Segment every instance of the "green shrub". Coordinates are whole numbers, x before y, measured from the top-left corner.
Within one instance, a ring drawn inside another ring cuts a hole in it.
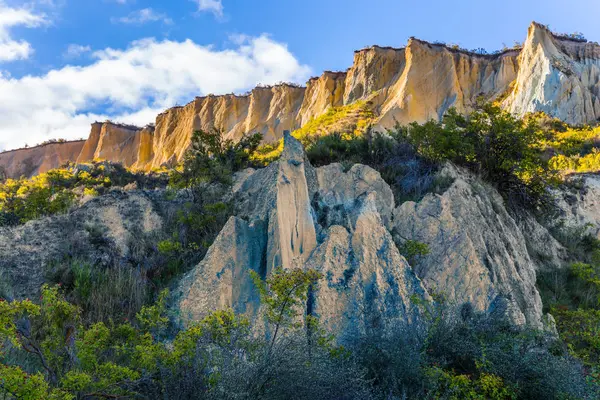
[[[172,278],[186,271],[188,267],[195,265],[202,259],[217,236],[233,212],[231,204],[218,201],[218,198],[222,196],[220,192],[214,196],[208,195],[206,191],[198,189],[198,193],[193,202],[186,203],[182,208],[175,213],[174,217],[167,225],[167,231],[170,232],[170,237],[157,243],[157,249],[161,256],[162,268],[151,271],[149,277],[156,285],[161,286],[166,283]]]
[[[373,382],[376,390],[388,397],[416,399],[427,398],[442,399],[461,398],[486,399],[492,398],[509,399],[530,399],[595,398],[598,387],[587,383],[580,363],[566,352],[560,342],[550,335],[523,327],[516,327],[502,317],[502,303],[498,304],[497,314],[487,315],[475,312],[469,304],[459,307],[440,303],[428,306],[423,318],[408,325],[399,325],[383,331],[375,329],[365,337],[357,337],[347,348],[354,350],[367,373],[366,378]]]
[[[149,285],[146,271],[127,264],[117,264],[106,266],[91,263],[81,259],[70,259],[66,258],[48,267],[47,274],[49,281],[55,283],[62,288],[67,299],[81,309],[81,315],[85,322],[112,321],[119,321],[133,318],[138,311],[151,299],[153,292],[157,289]]]
[[[420,258],[425,256],[429,254],[430,250],[429,246],[425,243],[420,242],[413,240],[406,240],[399,248],[400,253],[405,257],[409,264],[414,266],[419,260]]]
[[[426,370],[426,375],[430,380],[432,389],[429,395],[431,398],[438,399],[463,400],[503,400],[518,399],[518,393],[517,389],[505,385],[501,378],[492,374],[482,373],[475,381],[469,375],[458,375],[438,367],[431,367]]]
[[[534,119],[518,119],[494,104],[484,104],[467,116],[460,115],[455,109],[450,109],[444,116],[441,122],[431,121],[421,124],[413,123],[405,127],[401,126],[396,127],[397,134],[410,143],[418,154],[434,162],[451,161],[456,164],[467,167],[495,185],[511,205],[522,207],[532,207],[537,208],[548,205],[550,201],[546,189],[548,185],[554,181],[552,172],[541,155],[543,132]]]
[[[170,177],[170,185],[177,188],[192,187],[205,183],[213,183],[230,184],[234,172],[254,165],[251,161],[251,156],[257,149],[262,139],[262,134],[256,134],[245,136],[235,143],[231,140],[225,140],[221,131],[214,128],[208,131],[195,131],[192,137],[190,147],[186,153],[182,164],[172,171]]]
[[[118,164],[102,163],[93,163],[91,164],[68,164],[63,168],[51,170],[28,179],[9,179],[0,184],[0,226],[15,225],[45,216],[66,212],[81,196],[96,196],[103,193],[112,186],[124,186],[130,183],[139,182],[141,186],[152,187],[160,186],[162,182],[160,177],[149,174],[135,174]]]

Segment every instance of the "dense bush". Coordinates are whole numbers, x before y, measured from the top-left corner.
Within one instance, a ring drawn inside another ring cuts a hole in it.
[[[342,135],[344,138],[349,139],[359,137],[368,129],[375,119],[375,116],[371,109],[371,103],[364,101],[357,101],[347,105],[335,107],[329,107],[325,113],[319,116],[312,118],[300,128],[292,132],[292,136],[299,140],[307,149],[311,148],[314,143],[332,134]],[[264,145],[260,146],[252,156],[253,160],[260,163],[267,164],[277,159],[283,150],[283,139],[280,139],[277,143]]]
[[[121,187],[135,182],[140,188],[161,186],[165,183],[160,174],[149,173],[151,174],[135,173],[117,164],[102,162],[96,162],[89,164],[68,164],[64,168],[56,169],[37,175],[30,179],[8,179],[0,184],[0,226],[18,224],[48,215],[65,212],[74,204],[76,200],[84,196],[94,196],[104,193],[111,187]]]
[[[234,172],[254,165],[251,161],[251,156],[257,149],[262,139],[262,134],[246,135],[236,142],[224,139],[223,133],[215,128],[208,131],[194,131],[190,146],[181,165],[171,172],[171,186],[180,188],[197,186],[203,183],[213,183],[230,184]]]
[[[413,146],[416,153],[434,162],[451,161],[455,164],[465,166],[495,185],[511,205],[519,207],[541,207],[551,203],[546,189],[553,177],[551,171],[541,156],[540,146],[544,133],[534,119],[520,119],[492,104],[484,104],[467,116],[460,115],[455,109],[450,109],[440,122],[430,121],[423,124],[413,123],[407,126],[396,127],[397,134]]]
[[[198,188],[194,201],[185,203],[170,220],[167,227],[170,236],[158,242],[157,249],[161,256],[161,263],[164,267],[152,273],[150,277],[156,285],[161,286],[169,282],[171,278],[186,271],[188,267],[196,264],[202,259],[217,236],[233,212],[231,204],[220,201],[223,194],[221,187],[212,187],[216,192],[211,192],[211,188],[203,187],[204,191]]]
[[[39,305],[28,301],[0,302],[0,362],[0,392],[9,398],[37,399],[114,398],[163,398],[167,399],[212,398],[244,398],[279,399],[289,397],[310,399],[341,398],[367,398],[369,387],[357,365],[320,330],[314,318],[303,319],[303,303],[309,286],[314,286],[320,275],[314,271],[278,271],[264,282],[257,278],[265,304],[271,305],[265,316],[267,331],[274,332],[267,341],[252,334],[247,318],[235,315],[231,310],[216,311],[171,337],[166,336],[169,320],[166,311],[167,291],[160,294],[155,305],[143,307],[132,322],[82,324],[79,309],[64,300],[61,290],[56,287],[44,287]]]
[[[308,158],[312,165],[317,166],[327,165],[336,162],[340,163],[347,169],[358,163],[368,165],[380,172],[382,177],[391,187],[398,203],[408,200],[418,200],[426,193],[440,189],[445,184],[435,179],[435,173],[438,169],[437,165],[418,156],[404,139],[394,134],[389,135],[368,131],[363,134],[350,137],[340,134],[333,134],[321,137],[315,140],[306,150]]]
[[[48,267],[48,280],[60,286],[67,299],[80,308],[82,320],[86,322],[97,322],[120,321],[133,318],[140,309],[150,300],[155,291],[149,284],[148,274],[152,271],[126,264],[119,264],[103,266],[81,259],[65,259]]]
[[[361,364],[368,370],[367,378],[374,380],[375,387],[396,398],[475,399],[530,399],[593,398],[596,389],[586,383],[583,371],[578,361],[568,355],[559,341],[550,335],[513,326],[497,316],[488,316],[474,312],[468,304],[458,309],[442,305],[433,308],[426,319],[387,333],[375,332],[366,338],[360,338],[356,347]]]
[[[77,307],[65,301],[62,290],[56,287],[44,287],[39,305],[28,301],[0,301],[0,392],[10,399],[141,398],[186,399],[377,399],[403,398],[412,399],[594,399],[597,394],[594,382],[586,382],[580,364],[570,357],[557,339],[542,333],[512,326],[499,317],[479,314],[467,306],[458,309],[444,305],[421,304],[424,316],[410,324],[384,330],[375,330],[347,342],[345,347],[335,344],[335,339],[320,327],[317,316],[306,314],[306,298],[322,277],[317,271],[277,270],[266,280],[254,275],[265,308],[263,318],[256,318],[258,332],[266,332],[266,336],[253,334],[249,320],[228,310],[210,312],[204,319],[177,332],[172,332],[166,307],[167,292],[162,292],[154,305],[143,307],[132,321],[84,323]]]

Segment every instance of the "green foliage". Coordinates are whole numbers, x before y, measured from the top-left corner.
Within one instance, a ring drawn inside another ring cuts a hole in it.
[[[553,119],[541,113],[537,113],[529,117],[542,127],[544,136],[541,142],[541,146],[546,154],[550,154],[549,165],[551,169],[559,172],[563,175],[574,173],[581,173],[594,172],[600,170],[600,158],[598,145],[600,136],[600,127],[582,126],[570,126],[557,119]]]
[[[552,310],[557,322],[557,327],[563,340],[567,343],[572,354],[577,357],[590,367],[598,370],[600,367],[600,310],[594,309],[586,309],[582,308],[575,310],[570,310],[564,307],[557,307]]]
[[[434,177],[437,166],[417,156],[412,148],[403,137],[392,132],[388,134],[382,134],[368,131],[363,134],[352,136],[335,133],[317,138],[307,149],[307,155],[312,165],[317,166],[327,165],[336,162],[348,168],[357,163],[368,165],[381,173],[382,178],[389,184],[394,192],[396,201],[400,203],[405,200],[418,200],[429,191],[433,190],[436,185]]]
[[[325,113],[317,117],[312,118],[299,129],[292,132],[292,136],[299,140],[308,151],[318,141],[325,138],[334,133],[341,136],[346,140],[351,140],[363,134],[370,126],[374,120],[374,114],[371,110],[371,104],[366,101],[357,101],[347,105],[336,107],[329,107]],[[278,159],[283,150],[283,139],[280,139],[276,144],[268,144],[260,146],[252,156],[252,159],[263,164],[267,164]]]
[[[569,353],[582,361],[587,368],[587,376],[591,386],[600,387],[600,257],[600,243],[598,239],[586,233],[585,227],[578,229],[563,228],[559,237],[573,259],[585,260],[574,262],[568,270],[557,271],[542,273],[538,278],[538,286],[542,295],[545,308],[555,317],[558,331],[562,339],[566,343]]]
[[[124,168],[118,164],[102,163],[95,162],[91,164],[70,164],[60,169],[56,169],[37,175],[30,179],[8,179],[0,184],[0,226],[19,224],[48,215],[66,212],[78,199],[84,196],[96,196],[103,193],[109,188],[115,186],[122,186],[135,182],[143,183],[147,186],[156,186],[160,184],[160,178],[150,175],[136,174]]]
[[[432,389],[430,393],[430,398],[437,399],[462,400],[504,400],[517,399],[517,390],[504,384],[502,378],[492,374],[482,373],[475,381],[469,375],[458,375],[438,367],[432,367],[427,369],[425,374],[431,381]]]
[[[126,397],[136,393],[135,385],[145,376],[157,371],[157,362],[167,351],[164,345],[152,337],[149,331],[165,325],[164,309],[167,292],[161,295],[156,305],[142,309],[139,315],[139,325],[124,324],[108,326],[100,322],[87,328],[80,324],[80,310],[66,301],[59,288],[46,286],[42,290],[41,305],[36,306],[29,302],[3,302],[1,317],[6,329],[0,332],[0,341],[13,343],[13,351],[23,351],[39,365],[40,371],[33,374],[26,373],[20,366],[3,364],[0,368],[0,391],[18,398],[47,399],[101,398]],[[21,382],[35,382],[30,385],[16,386],[11,383],[21,376],[25,377]]]
[[[65,294],[70,301],[82,308],[83,319],[87,322],[91,322],[132,319],[151,296],[153,290],[148,283],[147,272],[130,265],[113,265],[107,266],[95,265],[82,259],[65,259],[53,266],[48,274],[51,281],[58,283],[64,290]]]
[[[560,342],[550,335],[523,327],[516,327],[502,317],[502,303],[498,315],[475,312],[468,303],[461,307],[441,304],[430,305],[424,318],[409,325],[398,325],[384,332],[375,330],[366,337],[357,338],[357,344],[352,347],[359,358],[361,364],[367,371],[367,377],[387,398],[480,399],[561,399],[566,398],[591,399],[599,393],[597,386],[587,385],[581,365],[566,352]]]
[[[259,274],[254,271],[250,271],[251,276],[255,285],[259,290],[261,301],[265,307],[265,314],[267,321],[274,326],[274,331],[269,349],[269,354],[272,350],[276,342],[279,331],[289,327],[297,328],[303,325],[297,321],[299,310],[306,302],[309,293],[309,289],[312,289],[322,277],[322,274],[314,270],[303,270],[299,269],[287,270],[280,268],[276,268],[264,282],[261,278]]]
[[[151,306],[144,306],[136,316],[137,321],[141,329],[150,332],[159,332],[164,331],[167,327],[169,320],[165,315],[166,315],[167,304],[166,304],[169,293],[168,289],[164,289],[159,295],[155,304]]]
[[[511,204],[528,207],[540,207],[549,202],[546,188],[553,180],[553,174],[541,156],[541,144],[544,133],[534,119],[518,119],[494,104],[484,104],[467,116],[460,115],[456,110],[450,109],[441,122],[431,121],[421,124],[413,123],[406,127],[397,126],[397,133],[408,141],[418,154],[434,162],[451,161],[456,164],[467,167],[494,184]]]
[[[429,254],[430,252],[429,246],[425,243],[420,242],[413,240],[406,240],[399,248],[400,253],[406,258],[410,265],[414,265],[420,258],[425,256]]]
[[[157,249],[161,256],[164,267],[154,273],[149,277],[157,284],[163,284],[167,282],[173,277],[185,271],[187,266],[194,265],[201,260],[214,240],[233,212],[232,205],[218,200],[222,196],[221,191],[213,196],[208,194],[209,190],[205,188],[204,192],[199,190],[193,202],[186,203],[175,215],[168,228],[171,233],[170,237],[158,242]]]
[[[231,140],[225,140],[222,132],[214,128],[208,131],[195,131],[192,137],[190,148],[186,153],[182,165],[171,172],[170,186],[180,188],[193,187],[203,183],[213,183],[230,184],[233,173],[242,169],[252,166],[251,156],[258,147],[262,139],[262,134],[256,134],[245,136],[235,143]]]
[[[360,392],[366,394],[367,383],[361,380],[360,372],[343,359],[316,343],[308,349],[308,342],[291,337],[281,338],[275,352],[267,355],[265,342],[251,333],[248,319],[229,310],[216,311],[181,331],[170,342],[165,335],[167,322],[166,307],[167,292],[162,292],[154,305],[143,308],[133,321],[119,324],[98,322],[87,326],[79,323],[79,309],[65,301],[61,291],[55,287],[44,287],[40,306],[27,301],[1,302],[1,320],[0,343],[12,343],[9,351],[32,357],[35,372],[31,373],[12,361],[20,358],[0,356],[0,393],[11,398],[42,399],[125,398],[223,398],[226,394],[236,398],[257,398],[276,399],[292,396],[296,398],[338,398]],[[298,290],[283,290],[284,285],[307,289],[306,282],[313,282],[317,275],[313,272],[280,274],[266,290],[288,304],[297,304],[295,299],[287,297],[292,292],[302,297]],[[304,384],[310,379],[311,385]]]
[[[321,277],[317,271],[277,270],[265,282],[254,276],[264,300],[267,329],[272,332],[282,327],[274,342],[252,334],[249,320],[228,309],[213,312],[179,332],[169,341],[166,291],[161,293],[154,304],[143,308],[131,322],[82,324],[79,309],[66,301],[58,287],[43,287],[40,305],[27,301],[0,302],[0,372],[0,393],[12,398],[41,399],[118,398],[258,398],[262,399],[396,398],[465,399],[594,398],[593,385],[587,387],[577,366],[549,336],[515,327],[465,308],[456,311],[442,306],[434,307],[428,317],[411,325],[403,325],[358,337],[346,347],[334,346],[335,339],[319,328],[316,316],[309,314],[301,324],[310,291]],[[597,328],[597,320],[585,322]],[[596,340],[593,332],[586,340]]]

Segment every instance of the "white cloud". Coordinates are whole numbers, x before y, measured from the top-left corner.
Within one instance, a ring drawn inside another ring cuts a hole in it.
[[[166,24],[171,24],[174,22],[165,14],[156,12],[151,8],[146,8],[131,12],[128,16],[124,17],[117,18],[113,18],[110,20],[114,23],[133,24],[140,25],[151,22],[155,22],[160,21]]]
[[[40,26],[49,23],[44,14],[34,14],[31,10],[24,8],[12,8],[7,6],[0,0],[0,62],[5,61],[11,61],[28,58],[32,54],[33,50],[30,43],[22,40],[18,41],[13,39],[10,34],[10,29],[17,26],[23,26],[31,28]]]
[[[87,53],[91,51],[91,47],[88,45],[85,46],[76,44],[70,44],[64,54],[65,58],[75,58],[79,57],[85,53]]]
[[[107,49],[93,53],[94,61],[87,66],[67,66],[39,76],[26,76],[18,79],[5,75],[0,75],[0,149],[20,147],[25,143],[34,144],[52,138],[71,138],[87,137],[90,123],[96,120],[112,119],[118,121],[142,125],[153,121],[158,112],[176,104],[185,104],[197,95],[212,93],[218,94],[244,91],[260,83],[268,84],[283,81],[303,82],[310,73],[309,68],[300,64],[285,46],[264,35],[253,38],[249,37],[234,48],[218,50],[210,46],[201,46],[190,40],[181,42],[146,39],[134,42],[126,49]]]
[[[192,0],[198,4],[198,11],[205,11],[212,12],[215,16],[222,17],[223,15],[223,9],[222,0]]]

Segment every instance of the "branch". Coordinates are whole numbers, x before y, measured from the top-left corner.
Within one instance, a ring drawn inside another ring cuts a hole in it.
[[[285,300],[282,305],[278,315],[276,327],[269,349],[268,355],[270,356],[271,353],[281,324],[282,324],[283,314],[287,305],[292,294],[302,283],[303,282],[298,282],[300,283],[297,283],[286,293]]]
[[[17,335],[27,340],[27,342],[21,341],[24,350],[29,353],[36,355],[39,359],[42,364],[43,368],[47,371],[50,377],[51,382],[55,384],[56,382],[56,376],[55,372],[51,369],[46,360],[41,350],[29,336],[22,330],[18,328]]]

